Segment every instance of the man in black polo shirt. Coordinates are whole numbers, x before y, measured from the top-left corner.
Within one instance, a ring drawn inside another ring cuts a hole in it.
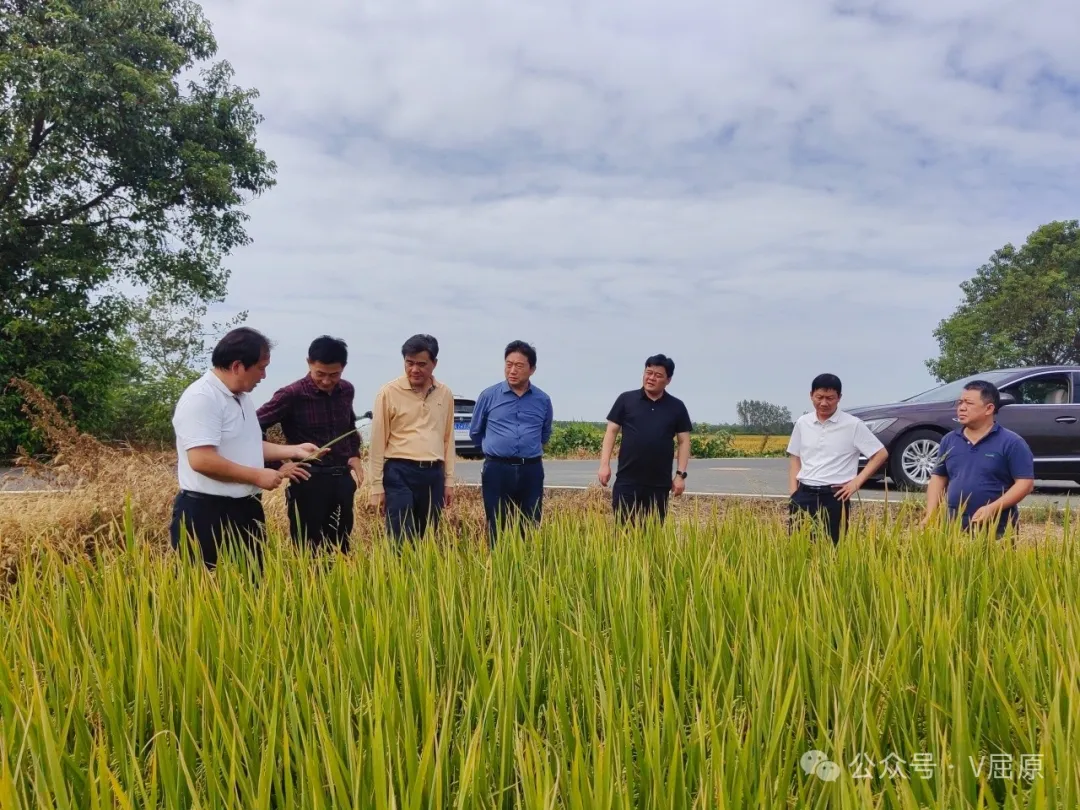
[[[662,353],[646,359],[642,387],[619,394],[609,413],[598,475],[601,484],[606,487],[611,479],[610,461],[617,435],[621,432],[622,437],[612,498],[613,509],[619,522],[635,521],[654,511],[662,524],[666,516],[669,492],[678,497],[685,490],[692,424],[686,407],[682,401],[666,392],[674,372],[674,362]],[[676,437],[678,441],[678,464],[673,478],[672,471]]]

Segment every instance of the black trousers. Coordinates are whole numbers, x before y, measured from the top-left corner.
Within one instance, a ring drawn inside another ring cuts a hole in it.
[[[236,498],[181,491],[174,500],[170,532],[171,546],[185,556],[198,553],[207,569],[216,569],[220,551],[226,547],[251,554],[261,569],[263,545],[265,541],[265,515],[260,495]],[[186,532],[185,542],[182,535]]]
[[[429,527],[437,531],[444,503],[445,483],[445,474],[442,462],[418,462],[402,459],[389,458],[384,462],[383,483],[386,513],[385,517],[387,532],[394,541],[399,544],[406,539],[411,541],[423,536]]]
[[[655,514],[660,524],[665,523],[671,486],[662,487],[615,481],[612,491],[612,507],[618,523],[630,523],[636,525],[647,518],[648,514]]]
[[[484,462],[481,473],[481,485],[490,547],[494,547],[500,524],[507,527],[513,522],[523,536],[527,523],[538,524],[541,519],[545,474],[541,460],[507,460],[488,457]]]
[[[334,545],[344,553],[349,551],[350,539],[354,524],[354,499],[356,491],[356,483],[347,466],[328,468],[317,468],[309,467],[311,478],[305,481],[291,481],[286,491],[286,501],[289,518],[291,538],[299,545],[306,545],[315,552]]]
[[[826,528],[834,545],[838,544],[843,527],[847,524],[850,513],[850,503],[836,498],[832,487],[809,487],[801,484],[789,500],[789,528],[803,513],[816,520],[820,520]]]

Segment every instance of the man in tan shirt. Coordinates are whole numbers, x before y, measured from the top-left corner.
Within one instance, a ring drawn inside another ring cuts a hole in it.
[[[453,427],[454,401],[451,389],[433,378],[439,350],[437,339],[429,335],[414,335],[402,345],[404,375],[382,386],[376,395],[372,415],[370,446],[370,479],[372,504],[385,516],[387,531],[398,545],[405,536],[411,540],[424,535],[429,525],[437,531],[442,509],[452,500],[455,451]]]

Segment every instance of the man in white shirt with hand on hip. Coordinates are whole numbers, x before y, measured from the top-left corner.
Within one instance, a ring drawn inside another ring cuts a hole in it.
[[[183,533],[199,547],[205,567],[215,569],[221,545],[235,540],[255,555],[260,568],[265,534],[265,516],[260,492],[277,488],[285,479],[306,480],[311,475],[299,461],[320,453],[316,444],[280,445],[263,441],[261,428],[250,393],[264,377],[270,360],[270,342],[254,328],[242,327],[230,331],[217,343],[211,356],[212,368],[189,386],[178,400],[173,418],[178,458],[179,491],[174,502],[170,533],[172,547],[179,550]],[[271,461],[289,462],[276,470],[264,466]]]
[[[889,452],[862,420],[838,409],[843,388],[840,379],[834,374],[821,374],[814,379],[811,386],[811,400],[815,412],[802,415],[795,423],[787,449],[789,456],[789,512],[793,519],[802,513],[816,518],[823,517],[834,546],[838,543],[849,516],[850,499],[885,462]],[[857,472],[860,454],[869,459],[861,474]]]

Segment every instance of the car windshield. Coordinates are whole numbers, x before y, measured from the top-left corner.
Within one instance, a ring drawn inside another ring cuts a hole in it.
[[[974,380],[986,380],[996,385],[1014,375],[1014,372],[1006,371],[999,371],[972,375],[937,387],[903,400],[906,403],[920,403],[953,402],[959,399],[965,385]]]

